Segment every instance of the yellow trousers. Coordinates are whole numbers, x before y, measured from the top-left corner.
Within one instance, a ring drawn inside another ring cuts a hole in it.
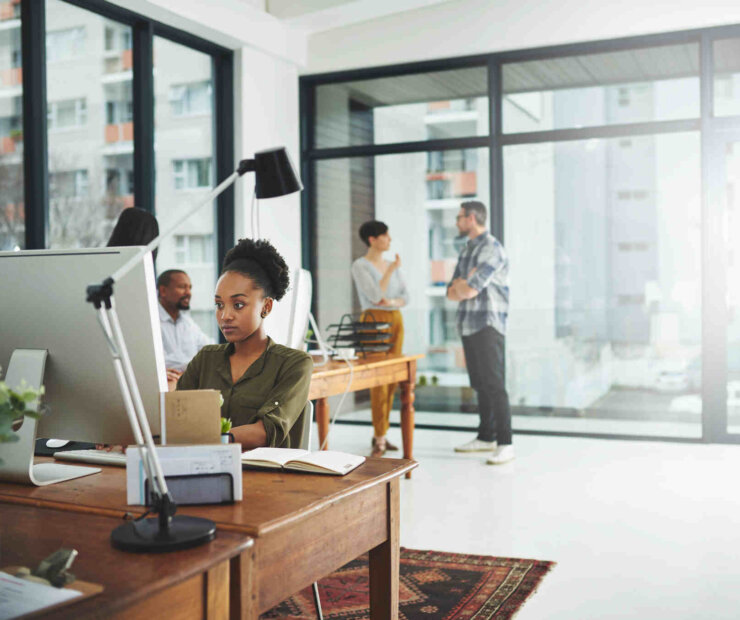
[[[393,404],[394,394],[398,384],[394,383],[370,388],[372,417],[375,437],[385,436],[389,428],[389,415]],[[373,309],[363,313],[361,320],[368,321],[388,322],[391,326],[391,347],[388,354],[401,354],[403,346],[404,332],[402,316],[400,310],[377,310]]]

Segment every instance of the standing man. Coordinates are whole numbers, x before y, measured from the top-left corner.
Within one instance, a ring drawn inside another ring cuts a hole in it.
[[[184,271],[173,269],[162,272],[157,280],[159,310],[162,339],[168,378],[168,382],[175,381],[179,378],[189,362],[202,347],[208,344],[214,344],[213,340],[205,335],[193,320],[182,312],[190,310],[190,305],[192,285],[189,277]]]
[[[447,298],[460,303],[457,313],[457,323],[462,339],[467,368],[471,385],[477,393],[480,422],[477,438],[455,448],[457,452],[493,452],[487,460],[487,464],[501,464],[514,459],[509,401],[505,385],[505,332],[508,309],[509,290],[508,283],[508,261],[503,246],[486,228],[486,207],[479,201],[462,202],[456,221],[460,234],[469,238],[460,255],[452,280],[447,289]]]

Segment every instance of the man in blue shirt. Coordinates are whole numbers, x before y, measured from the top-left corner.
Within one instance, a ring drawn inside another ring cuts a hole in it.
[[[501,464],[514,459],[512,440],[510,407],[505,385],[505,334],[509,302],[508,271],[508,259],[502,245],[486,228],[486,207],[479,201],[468,201],[461,204],[456,223],[460,234],[469,238],[459,257],[455,271],[447,289],[447,298],[460,303],[457,313],[457,326],[461,335],[470,382],[477,394],[480,420],[477,438],[455,448],[456,452],[492,452],[486,463]]]

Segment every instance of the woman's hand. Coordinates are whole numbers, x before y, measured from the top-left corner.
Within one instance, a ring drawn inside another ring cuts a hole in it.
[[[400,268],[401,264],[401,260],[399,254],[395,254],[395,260],[391,263],[390,263],[388,268],[391,272],[396,270]]]
[[[182,372],[174,369],[166,369],[167,375],[168,391],[176,391],[176,385],[178,380],[182,374]]]
[[[110,444],[96,444],[95,447],[96,450],[102,450],[108,452],[119,452],[126,453],[127,446]]]

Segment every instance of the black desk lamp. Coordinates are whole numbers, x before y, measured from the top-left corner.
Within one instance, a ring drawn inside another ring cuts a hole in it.
[[[124,551],[172,551],[199,545],[215,538],[216,524],[211,520],[174,514],[177,506],[169,493],[154,443],[115,307],[113,285],[134,267],[144,254],[155,249],[195,212],[211,202],[245,173],[253,171],[256,177],[255,194],[257,198],[272,198],[300,191],[303,187],[295,172],[285,148],[280,147],[257,152],[254,159],[242,160],[235,171],[220,184],[202,201],[189,210],[183,218],[153,240],[101,284],[87,286],[87,301],[94,305],[98,313],[98,319],[113,357],[114,367],[128,417],[152,493],[151,510],[157,517],[129,521],[113,530],[111,540],[113,546]]]

